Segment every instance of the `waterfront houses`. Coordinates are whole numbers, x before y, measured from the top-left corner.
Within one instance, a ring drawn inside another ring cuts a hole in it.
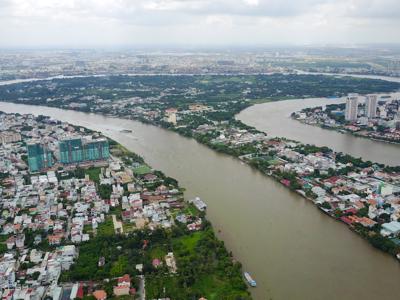
[[[145,120],[150,123],[166,127],[184,135],[193,137],[198,141],[218,151],[235,156],[266,174],[275,178],[281,183],[314,203],[325,213],[344,223],[367,239],[376,247],[390,253],[395,256],[400,253],[400,245],[398,233],[395,225],[400,215],[400,167],[388,167],[371,162],[366,162],[342,153],[336,153],[328,148],[302,144],[295,141],[278,138],[272,138],[233,119],[237,107],[229,107],[222,105],[213,113],[227,113],[227,117],[222,120],[217,120],[206,110],[179,110],[174,107],[173,112],[177,118],[177,122],[166,124],[158,117],[150,117]],[[192,230],[196,228],[195,221],[188,225]],[[194,203],[201,210],[203,206],[194,199]],[[306,112],[301,112],[300,116],[307,117]],[[318,107],[315,111],[324,114]],[[184,220],[182,216],[177,217]]]
[[[356,99],[352,102],[347,101],[346,104],[332,104],[325,107],[306,108],[301,111],[292,113],[292,117],[303,123],[316,126],[320,126],[324,128],[336,130],[342,132],[347,132],[362,137],[394,143],[400,143],[400,100],[395,97],[382,97],[378,99],[378,95],[367,95],[364,103],[359,104],[357,99],[363,97],[356,95],[351,97]],[[346,112],[348,115],[350,110],[353,114],[352,118],[346,118]]]
[[[97,133],[43,116],[8,114],[0,113],[0,134],[5,137],[0,145],[0,206],[1,210],[0,227],[0,279],[1,295],[4,300],[19,299],[81,299],[88,295],[103,300],[113,297],[127,297],[132,300],[137,296],[144,297],[145,280],[150,290],[146,293],[150,296],[173,291],[151,288],[155,271],[166,283],[170,275],[181,279],[180,266],[184,269],[187,252],[161,251],[169,241],[169,249],[182,239],[211,239],[217,246],[220,242],[216,240],[202,210],[197,211],[194,205],[184,201],[183,192],[176,180],[150,168],[140,157]],[[244,281],[240,289],[228,284],[234,293],[250,299]],[[32,139],[39,142],[39,147],[46,147],[46,151],[29,152]],[[224,278],[220,276],[217,282],[234,280],[234,276]],[[126,264],[129,258],[137,267],[132,269]],[[232,261],[225,266],[236,270],[237,265]],[[43,153],[52,163],[42,163]],[[155,267],[149,267],[154,260],[161,262]],[[111,246],[103,246],[113,240],[117,241]],[[174,236],[173,242],[166,239],[168,235]],[[240,279],[240,266],[235,276]],[[66,145],[73,140],[74,146]],[[230,257],[225,249],[224,256]],[[10,131],[16,136],[10,138]],[[116,247],[113,251],[109,251],[110,247]]]

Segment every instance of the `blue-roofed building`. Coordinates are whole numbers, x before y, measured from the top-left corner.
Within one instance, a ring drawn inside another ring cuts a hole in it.
[[[385,223],[381,225],[382,229],[381,230],[381,234],[385,236],[394,235],[396,235],[400,233],[400,222],[394,221],[393,221],[389,223]]]

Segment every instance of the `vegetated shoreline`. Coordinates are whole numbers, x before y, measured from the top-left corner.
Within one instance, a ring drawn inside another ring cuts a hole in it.
[[[232,252],[227,249],[224,242],[220,239],[218,237],[211,222],[207,219],[207,215],[206,210],[199,213],[199,216],[205,220],[200,231],[195,232],[183,233],[180,238],[190,237],[199,232],[204,235],[208,235],[211,240],[214,239],[218,243],[218,247],[222,247],[224,252],[229,260],[230,267],[236,270],[236,278],[241,278],[243,285],[246,288],[242,291],[243,295],[240,295],[238,290],[234,290],[232,286],[232,292],[237,293],[235,295],[235,299],[246,300],[251,300],[252,298],[250,293],[249,288],[242,275],[243,273],[242,264],[236,260]],[[124,146],[113,139],[106,137],[109,141],[122,149],[124,149],[125,155],[132,155],[143,161],[143,163],[150,167],[146,162],[144,158],[132,151],[128,149]],[[182,191],[182,195],[184,198],[185,188],[180,186],[178,181],[175,179],[170,177],[171,179],[176,181],[179,189]],[[189,205],[187,199],[183,198],[185,202]],[[153,277],[158,275],[147,275],[154,279]],[[212,276],[216,276],[216,274],[208,274]],[[213,248],[212,250],[214,251],[218,250]],[[155,170],[156,173],[161,171]],[[146,230],[139,230],[141,231],[147,231]],[[163,230],[166,232],[169,230]],[[168,176],[167,174],[164,176]]]
[[[169,127],[169,124],[164,122],[150,122],[149,120],[140,118],[128,118],[125,116],[109,114],[98,114],[104,116],[124,119],[138,121],[144,124],[150,125],[174,132],[186,138],[191,139],[218,152],[240,160],[252,168],[273,179],[288,189],[288,190],[293,192],[305,199],[315,204],[316,207],[323,213],[348,226],[348,229],[358,234],[362,238],[380,250],[389,254],[394,258],[397,258],[394,254],[384,250],[377,245],[375,245],[368,239],[368,235],[365,230],[361,225],[350,226],[346,224],[333,214],[331,214],[320,206],[314,203],[312,198],[303,193],[292,189],[282,183],[277,175],[272,172],[267,173],[257,166],[252,165],[244,160],[239,158],[239,155],[235,155],[232,148],[224,148],[226,149],[217,148],[212,144],[200,140],[199,136],[180,131],[179,129]],[[240,121],[235,119],[235,116],[243,110],[257,104],[248,104],[232,114],[230,121],[232,121],[244,128],[251,130],[255,132],[262,133],[262,131],[260,131],[251,126],[246,125]],[[280,140],[298,142],[293,140],[279,137]],[[60,108],[67,110],[78,111],[80,110],[72,109]],[[288,99],[283,99],[275,101],[283,101]],[[22,104],[18,102],[13,102],[17,104]],[[300,143],[300,145],[305,145],[307,144]],[[328,148],[329,150],[334,152],[332,149]],[[349,155],[349,157],[354,158],[353,156]],[[378,165],[384,166],[382,163]]]
[[[207,218],[206,210],[200,212],[184,198],[185,188],[181,187],[176,179],[172,178],[160,171],[152,168],[146,162],[143,157],[128,149],[120,143],[100,132],[106,137],[109,143],[111,151],[118,150],[122,154],[112,155],[122,160],[124,168],[130,165],[124,161],[132,161],[141,163],[151,168],[151,172],[154,172],[164,180],[174,181],[174,186],[179,189],[181,196],[180,201],[184,201],[186,205],[196,211],[195,216],[203,220],[201,227],[198,231],[190,231],[186,228],[186,224],[177,223],[169,229],[156,228],[153,232],[148,228],[140,229],[127,233],[117,233],[112,230],[112,233],[94,235],[90,240],[83,243],[78,246],[82,255],[78,256],[71,269],[61,273],[60,282],[76,282],[88,280],[99,281],[103,278],[94,277],[94,274],[81,273],[73,268],[89,257],[97,257],[98,244],[103,246],[107,242],[111,248],[112,243],[122,245],[127,244],[138,243],[138,241],[144,241],[149,244],[150,249],[155,244],[157,248],[161,245],[172,248],[178,259],[178,271],[175,277],[170,275],[147,274],[145,278],[149,278],[150,283],[145,286],[151,286],[151,294],[157,293],[158,283],[165,281],[165,286],[170,287],[171,282],[176,283],[185,275],[182,269],[182,276],[179,269],[180,265],[180,253],[187,250],[174,249],[175,241],[179,246],[182,240],[196,237],[196,241],[191,251],[201,251],[196,248],[200,242],[203,248],[205,243],[212,246],[206,250],[212,252],[215,261],[212,264],[218,265],[213,268],[210,273],[203,273],[202,267],[197,275],[201,279],[205,276],[209,276],[213,285],[208,287],[209,294],[216,293],[216,283],[221,285],[224,293],[235,299],[246,300],[251,300],[252,298],[247,284],[243,277],[243,273],[242,264],[234,258],[233,253],[229,251],[222,240],[217,235],[211,223]],[[176,287],[171,294],[176,299],[183,299],[176,295],[181,290],[198,294],[198,290],[193,291],[192,288],[196,285],[206,290],[208,290],[195,280],[192,285]],[[96,131],[81,125],[77,125],[67,122],[77,129],[84,128],[86,133],[95,133]],[[187,253],[181,259],[198,259],[203,258],[200,256],[193,257],[193,253]],[[225,267],[229,274],[224,273],[221,276],[219,268]],[[99,231],[103,232],[100,228],[105,227],[105,223],[100,224]],[[106,218],[111,219],[112,212],[110,211]],[[99,183],[96,183],[96,191],[99,192]],[[163,243],[157,244],[157,240],[161,239]],[[217,283],[212,281],[214,278],[218,278]],[[0,110],[0,114],[9,114]],[[92,249],[93,252],[88,253],[87,249]],[[203,296],[209,297],[206,292]],[[130,267],[134,270],[134,265]],[[96,267],[97,263],[98,258],[96,258]],[[218,291],[218,295],[222,291]]]
[[[356,137],[365,139],[389,144],[398,145],[400,146],[400,140],[399,142],[395,141],[390,141],[386,139],[382,138],[371,138],[367,136],[361,135],[356,132],[352,132],[344,129],[333,128],[328,126],[323,126],[325,125],[317,123],[313,124],[310,124],[296,118],[292,115],[291,116],[292,119],[301,123],[305,125],[317,127],[326,130],[328,130],[343,134],[348,134]],[[341,132],[342,129],[345,132]]]
[[[293,192],[314,204],[322,213],[329,216],[333,218],[337,221],[348,226],[345,226],[350,230],[357,233],[363,239],[376,248],[391,255],[398,263],[400,258],[396,257],[396,255],[379,247],[379,245],[374,244],[369,238],[368,234],[362,226],[358,224],[354,225],[348,225],[333,214],[329,212],[329,210],[325,209],[320,205],[315,203],[312,198],[308,196],[304,193],[300,192],[302,190],[294,190],[282,183],[280,178],[275,173],[271,172],[266,173],[262,169],[257,166],[253,165],[242,159],[238,156],[229,151],[225,151],[218,148],[213,147],[213,144],[204,143],[200,140],[194,136],[188,136],[183,134],[176,130],[171,130],[187,138],[192,138],[199,143],[208,147],[220,153],[236,158],[245,163],[253,169],[259,171],[264,175],[273,179],[280,184],[286,188],[290,191]],[[262,132],[258,130],[241,122],[237,120],[235,121],[242,123],[246,127],[254,130],[257,132]],[[279,137],[277,139],[291,142],[289,141],[298,142],[293,140]],[[165,128],[159,124],[154,124],[150,122],[143,122],[152,125],[159,126]],[[243,108],[243,110],[252,106],[254,105],[250,105],[247,107]],[[235,116],[240,113],[240,111],[235,114]],[[348,155],[350,157],[355,159],[355,157]],[[300,145],[305,145],[307,144],[300,143]],[[329,150],[334,152],[332,149],[328,148]],[[384,166],[384,164],[380,164],[378,165]],[[400,168],[400,166],[397,167]]]
[[[226,145],[222,148],[215,145],[206,140],[202,139],[200,135],[193,132],[190,128],[174,127],[168,122],[156,120],[155,121],[149,120],[143,117],[134,117],[116,113],[112,113],[92,112],[94,114],[105,115],[103,116],[125,119],[138,121],[147,124],[155,126],[178,133],[180,135],[188,138],[192,138],[199,143],[219,152],[239,159],[245,162],[265,175],[273,178],[286,187],[300,195],[304,198],[312,201],[312,198],[295,190],[291,189],[280,181],[278,175],[271,172],[266,172],[256,165],[253,165],[239,158],[240,154],[235,153],[235,149]],[[240,121],[235,118],[241,111],[257,104],[246,102],[248,103],[243,103],[239,106],[228,112],[229,116],[226,120],[230,125],[235,125],[239,128],[249,130],[253,133],[261,133],[268,134],[259,130]],[[395,254],[380,248],[378,244],[374,244],[372,240],[368,240],[368,232],[358,224],[354,225],[347,225],[351,230],[356,232],[371,243],[375,247],[383,251],[391,254],[395,258]],[[316,204],[322,212],[344,223],[340,218],[323,209],[320,205]],[[309,144],[300,143],[294,140],[276,137],[280,140],[297,143],[301,146],[308,146]],[[68,108],[60,108],[64,109],[87,113],[88,112],[78,108],[74,109]],[[275,98],[267,100],[269,101],[275,102],[287,100],[286,98],[282,99]],[[47,105],[35,104],[33,105],[42,106],[55,107],[57,106]],[[25,104],[20,101],[6,101],[21,104]],[[324,147],[333,153],[338,153],[327,147]],[[351,159],[358,159],[350,155],[345,155]],[[375,163],[383,168],[387,166],[383,164]],[[389,167],[397,170],[400,166]],[[388,240],[379,234],[385,241]],[[360,159],[361,163],[366,161]],[[300,96],[293,99],[301,98]],[[304,97],[305,101],[308,98]],[[27,104],[31,105],[32,103]]]

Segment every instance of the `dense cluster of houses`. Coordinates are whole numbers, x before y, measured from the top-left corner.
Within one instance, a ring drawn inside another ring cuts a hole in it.
[[[114,231],[121,234],[144,228],[169,228],[177,222],[184,224],[191,230],[201,230],[202,219],[189,212],[183,200],[182,191],[176,186],[164,184],[164,179],[144,164],[132,161],[130,166],[123,162],[122,157],[111,155],[100,167],[96,165],[81,169],[74,165],[65,166],[55,165],[36,173],[30,172],[27,160],[27,148],[24,142],[32,138],[49,141],[50,148],[60,139],[81,129],[43,117],[35,117],[31,115],[0,114],[0,131],[3,137],[0,147],[0,205],[1,209],[0,228],[0,292],[3,300],[14,299],[42,299],[49,297],[55,300],[61,299],[64,291],[59,281],[62,271],[69,269],[79,255],[79,244],[88,241],[97,231],[99,226],[107,220],[113,210]],[[113,290],[114,296],[132,295],[131,279],[127,274],[117,280],[117,284]],[[176,273],[177,269],[174,255],[171,251],[165,258],[165,262],[171,273]],[[79,298],[81,286],[77,283],[69,291],[70,299]],[[100,290],[92,293],[98,300],[108,297]],[[99,186],[106,187],[105,191],[100,191]]]
[[[244,161],[258,166],[268,174],[274,176],[283,184],[313,201],[328,214],[342,221],[352,227],[361,226],[375,234],[387,237],[400,246],[399,232],[400,224],[400,174],[392,172],[386,172],[377,163],[367,167],[362,167],[338,160],[335,152],[304,151],[304,146],[297,142],[280,139],[270,139],[265,133],[250,129],[233,122],[229,118],[213,119],[210,114],[229,114],[233,109],[228,103],[222,102],[212,106],[200,104],[189,105],[186,109],[173,107],[163,108],[146,102],[126,108],[117,104],[111,109],[113,113],[120,116],[126,116],[121,110],[130,110],[130,117],[148,121],[158,125],[161,121],[169,123],[171,127],[178,131],[183,128],[189,129],[195,138],[219,150],[238,156]],[[339,105],[336,109],[327,111],[320,107],[295,113],[296,118],[307,123],[351,131],[358,135],[395,142],[400,141],[400,101],[392,98],[377,98],[373,96],[366,99],[367,104],[357,107],[354,121],[343,123],[339,120],[345,118],[345,114],[350,112],[351,105],[346,104],[346,108]],[[195,231],[201,224],[201,219],[187,224],[188,228]],[[185,215],[178,215],[175,220],[187,221]],[[151,99],[152,103],[160,103],[160,99]],[[197,91],[188,91],[188,95],[193,92],[195,95]],[[131,217],[132,213],[125,212]]]
[[[242,157],[248,162],[256,160],[266,162],[267,168],[265,172],[279,179],[281,183],[311,200],[327,213],[353,227],[358,224],[368,229],[377,229],[380,234],[389,238],[400,246],[399,234],[400,230],[400,173],[392,172],[387,172],[380,166],[376,164],[366,167],[357,166],[350,162],[346,162],[339,159],[337,154],[331,151],[322,151],[318,148],[308,151],[306,146],[296,142],[277,139],[272,139],[263,142],[258,153]]]
[[[317,147],[309,147],[297,142],[278,138],[270,138],[264,133],[239,127],[223,121],[198,125],[193,131],[196,135],[211,137],[210,143],[214,145],[223,145],[229,149],[236,149],[240,159],[254,165],[262,165],[261,169],[269,175],[274,176],[283,184],[311,200],[327,213],[353,227],[359,225],[389,238],[400,246],[400,177],[400,173],[386,171],[378,163],[367,167],[362,167],[346,161],[339,159],[338,154],[332,151],[324,151]]]
[[[265,172],[279,179],[281,183],[313,201],[327,213],[353,227],[358,224],[389,238],[399,245],[400,222],[400,173],[385,172],[383,168],[377,164],[362,168],[349,162],[342,162],[333,151],[323,152],[316,148],[312,152],[305,146],[297,142],[288,140],[269,138],[265,133],[237,126],[228,121],[210,121],[200,125],[192,131],[198,136],[208,137],[211,145],[222,145],[227,148],[237,150],[235,154],[240,153],[239,158],[249,163],[261,163]],[[384,132],[388,135],[400,133],[396,125],[398,114],[399,104],[397,100],[385,101],[377,107],[381,117],[368,121],[375,122],[372,126],[385,125],[390,129]],[[202,106],[200,110],[190,111],[190,114],[206,116],[207,108]],[[315,117],[316,112],[326,118],[322,109],[316,108],[309,117]],[[175,109],[166,110],[166,115],[174,114],[183,115]],[[291,174],[288,179],[283,174]],[[184,126],[179,124],[175,127]]]
[[[65,170],[55,168],[46,170],[40,173],[33,174],[28,170],[27,151],[25,141],[33,138],[48,141],[52,148],[56,141],[76,130],[72,126],[45,118],[36,118],[31,115],[0,114],[0,129],[3,136],[14,136],[19,138],[3,139],[0,148],[1,155],[0,168],[1,179],[0,194],[1,215],[0,224],[1,228],[0,235],[1,239],[0,278],[3,299],[41,299],[48,296],[54,299],[61,299],[61,288],[57,286],[58,280],[62,271],[69,269],[78,255],[77,248],[73,245],[64,246],[65,242],[76,244],[90,239],[89,234],[84,233],[83,226],[91,223],[94,228],[105,219],[105,214],[109,209],[109,204],[98,196],[94,184],[87,176],[81,179],[69,176]],[[48,251],[41,250],[47,246]]]

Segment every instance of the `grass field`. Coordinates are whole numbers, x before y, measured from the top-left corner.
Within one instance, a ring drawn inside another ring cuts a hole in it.
[[[99,224],[97,231],[97,234],[100,236],[110,236],[115,234],[114,229],[113,222],[110,216],[103,223]]]
[[[138,167],[133,170],[135,174],[139,175],[143,175],[147,174],[151,172],[151,168],[146,165],[142,165]]]
[[[165,290],[165,296],[167,296],[173,294],[179,294],[180,290],[177,277],[161,275],[152,275],[150,276],[146,276],[146,298],[149,299],[157,299],[159,292]]]
[[[99,176],[101,172],[101,168],[99,167],[93,167],[85,170],[85,174],[89,175],[90,180],[91,180],[99,184],[100,180]]]
[[[163,260],[167,252],[164,246],[160,246],[162,245],[155,247],[150,250],[150,255],[151,259],[155,259],[157,258],[161,260]]]
[[[185,250],[190,252],[194,251],[195,247],[197,243],[201,238],[204,233],[205,232],[196,232],[194,233],[174,240],[173,245],[177,246],[179,244],[184,247]],[[183,250],[178,250],[181,251]]]

